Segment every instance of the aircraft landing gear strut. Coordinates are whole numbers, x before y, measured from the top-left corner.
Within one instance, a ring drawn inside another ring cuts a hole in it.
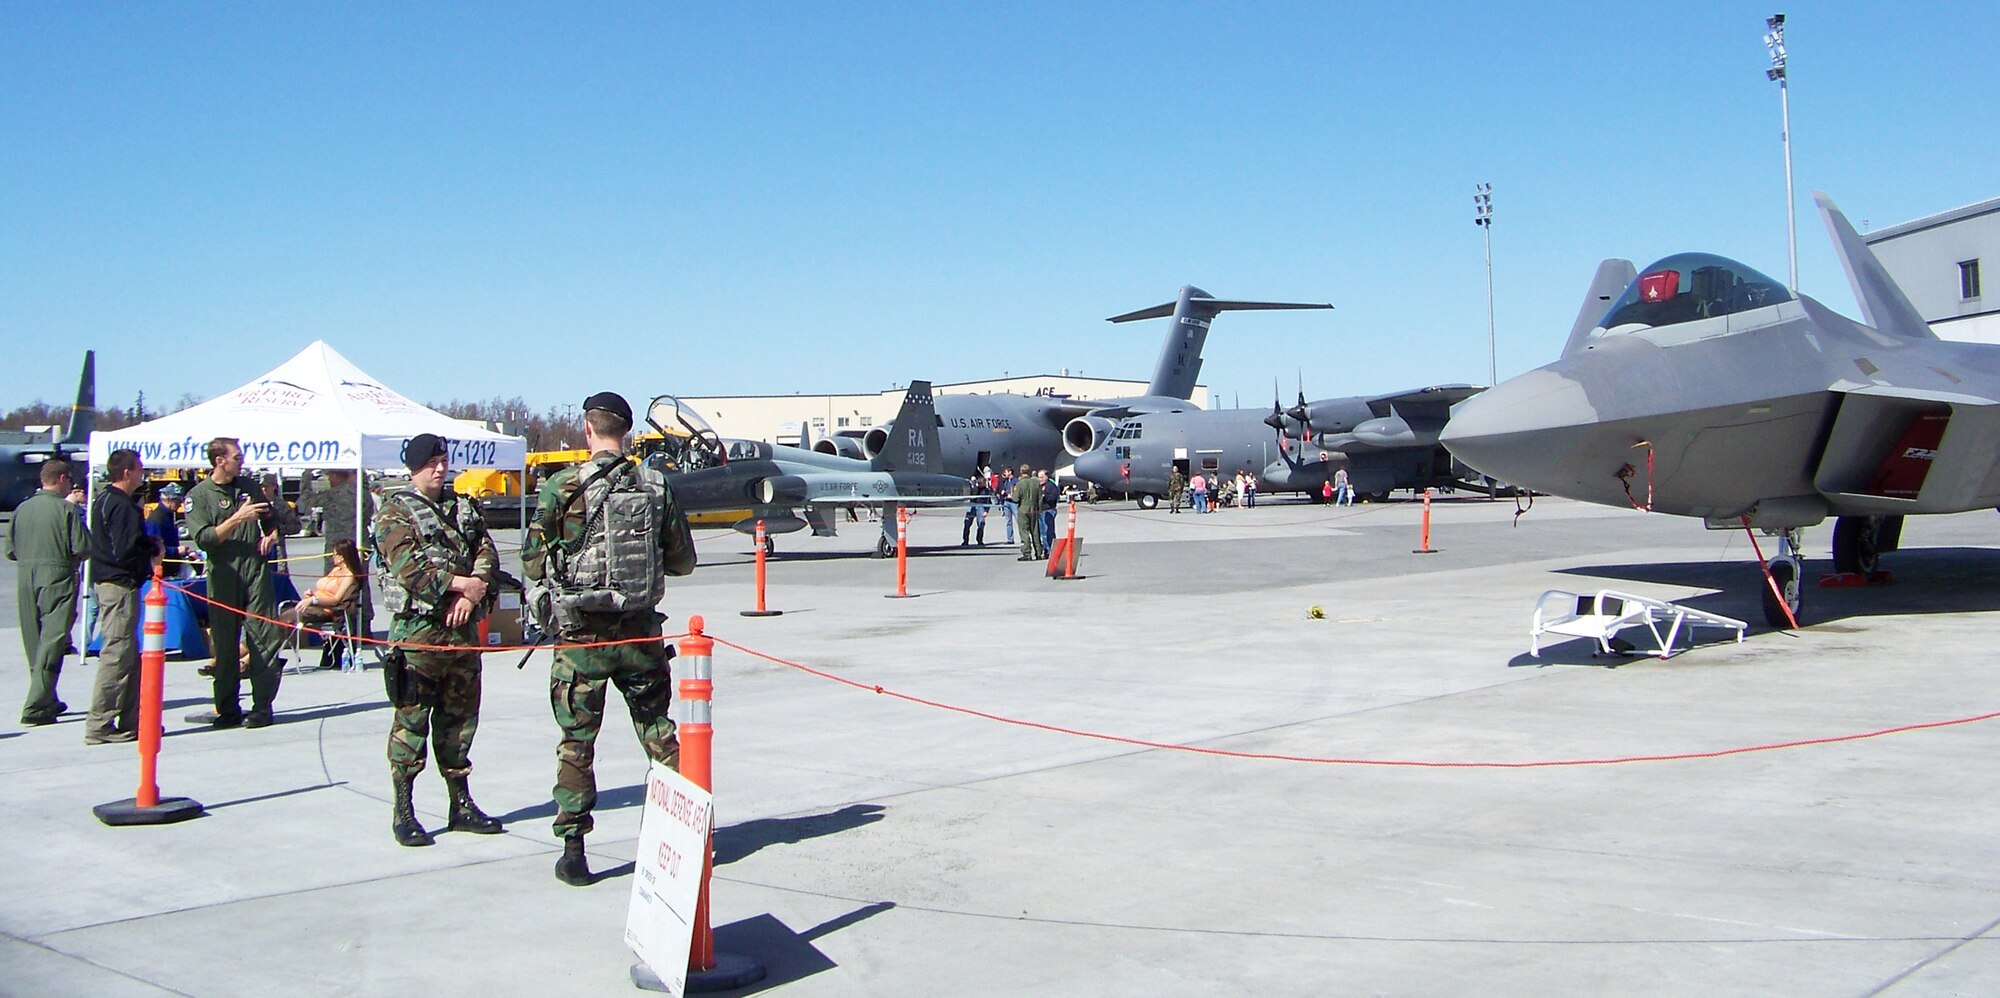
[[[1762,590],[1762,604],[1766,622],[1774,628],[1787,629],[1795,628],[1802,601],[1800,580],[1803,566],[1801,554],[1803,528],[1791,528],[1778,533],[1778,550],[1766,567],[1770,579]]]
[[[1901,516],[1843,516],[1837,520],[1833,536],[1833,556],[1835,571],[1873,577],[1880,570],[1880,557],[1883,552],[1894,550],[1900,535]]]

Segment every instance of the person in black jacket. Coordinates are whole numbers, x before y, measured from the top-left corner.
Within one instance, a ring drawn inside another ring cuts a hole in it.
[[[140,584],[149,576],[156,542],[145,533],[145,518],[134,496],[143,482],[143,468],[136,450],[121,449],[111,452],[106,468],[111,484],[98,497],[91,519],[90,577],[99,608],[99,625],[103,643],[90,707],[84,727],[85,744],[129,742],[136,738],[139,682],[137,637]]]
[[[1041,490],[1040,521],[1040,558],[1047,559],[1053,549],[1057,511],[1061,503],[1061,490],[1054,475],[1047,471],[1038,471],[1038,478]]]

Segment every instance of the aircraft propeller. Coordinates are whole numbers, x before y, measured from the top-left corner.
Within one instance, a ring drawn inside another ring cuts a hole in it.
[[[1302,428],[1300,454],[1303,455],[1307,446],[1312,442],[1313,436],[1310,412],[1303,390],[1303,376],[1300,370],[1297,397],[1297,404],[1286,414],[1292,419],[1298,422]]]
[[[1278,384],[1274,377],[1272,413],[1262,421],[1267,425],[1273,428],[1277,433],[1281,445],[1284,438],[1283,432],[1286,425],[1278,392]]]

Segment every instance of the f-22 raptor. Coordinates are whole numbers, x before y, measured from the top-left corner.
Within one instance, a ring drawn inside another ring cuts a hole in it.
[[[1097,450],[1122,418],[1141,413],[1188,408],[1202,362],[1201,352],[1212,320],[1223,311],[1331,309],[1331,304],[1279,303],[1218,299],[1194,286],[1184,286],[1175,301],[1111,317],[1113,323],[1173,316],[1162,351],[1145,395],[1101,400],[1077,400],[1008,394],[939,396],[935,406],[940,425],[944,472],[967,477],[985,468],[1025,464],[1033,468],[1056,469],[1065,454],[1072,458]],[[903,424],[898,422],[872,429],[859,441],[862,456],[873,458]],[[835,453],[845,444],[839,439],[826,439],[814,444],[824,452]]]
[[[1458,407],[1443,435],[1443,444],[1471,467],[1523,487],[1587,501],[1704,518],[1711,528],[1763,528],[1781,537],[1764,589],[1764,615],[1774,627],[1792,626],[1799,608],[1802,530],[1834,515],[1833,553],[1836,570],[1873,576],[1880,553],[1896,549],[1905,515],[1990,509],[2000,504],[2000,345],[1941,341],[1832,202],[1816,192],[1816,202],[1847,273],[1864,320],[1858,323],[1736,261],[1705,254],[1672,255],[1637,272],[1627,260],[1604,261],[1560,360],[1502,383]]]
[[[669,445],[648,459],[657,461],[684,512],[748,510],[748,515],[732,526],[740,532],[752,533],[758,520],[765,522],[767,550],[776,550],[768,535],[810,528],[816,536],[832,536],[836,525],[827,512],[860,507],[880,508],[884,515],[875,553],[879,558],[894,551],[895,510],[900,507],[963,505],[972,500],[967,479],[939,473],[938,429],[929,382],[912,381],[896,420],[900,429],[870,460],[860,460],[761,441],[720,438],[701,415],[669,395],[656,398],[648,408],[647,419]]]
[[[0,431],[0,511],[11,511],[40,488],[41,465],[48,460],[60,458],[73,463],[73,480],[80,484],[86,480],[84,465],[88,457],[88,441],[97,419],[95,402],[94,351],[87,351],[75,401],[65,433],[59,440],[47,435],[14,431]]]

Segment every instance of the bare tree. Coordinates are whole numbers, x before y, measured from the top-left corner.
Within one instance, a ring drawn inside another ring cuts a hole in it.
[[[497,396],[484,401],[467,401],[455,399],[439,404],[431,402],[430,407],[453,418],[511,423],[525,437],[529,451],[565,450],[583,447],[581,430],[575,419],[565,414],[570,407],[554,406],[541,413],[533,412],[522,397],[503,398]]]

